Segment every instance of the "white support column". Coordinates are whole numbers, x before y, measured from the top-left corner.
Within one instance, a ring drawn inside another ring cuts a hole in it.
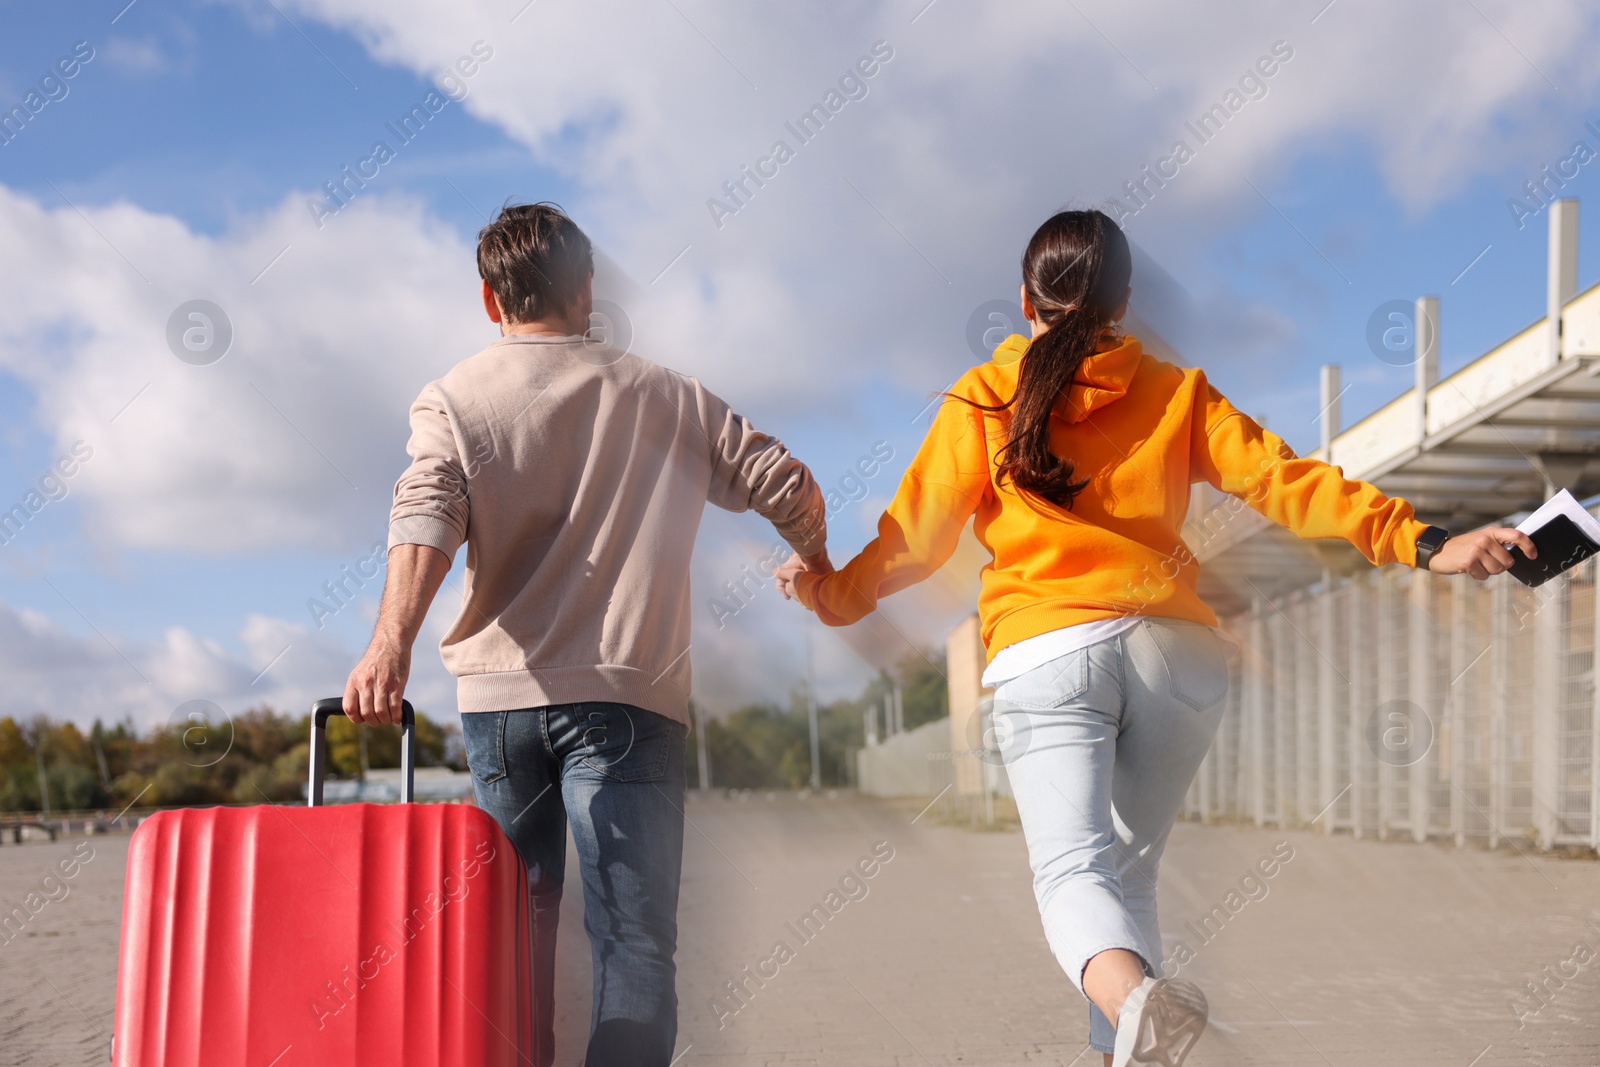
[[[1578,243],[1578,201],[1574,199],[1559,199],[1551,203],[1548,209],[1549,216],[1547,278],[1548,361],[1552,366],[1563,356],[1562,308],[1577,295]]]
[[[1590,721],[1590,846],[1600,850],[1600,685],[1594,685]],[[1591,634],[1593,656],[1590,661],[1597,666],[1597,676],[1600,676],[1600,565],[1591,564],[1595,578],[1597,593],[1594,597],[1594,624]]]
[[[1418,442],[1424,441],[1427,433],[1427,396],[1432,387],[1437,384],[1439,375],[1439,297],[1420,297],[1415,302],[1413,338],[1415,359],[1414,393]]]
[[[1560,675],[1565,636],[1563,622],[1564,602],[1570,591],[1569,575],[1556,576],[1534,590],[1537,605],[1533,620],[1533,686],[1532,819],[1539,846],[1547,850],[1553,846],[1559,823],[1559,779]]]
[[[1273,787],[1273,801],[1270,811],[1270,821],[1281,828],[1286,828],[1288,812],[1292,805],[1289,798],[1290,770],[1287,748],[1294,729],[1293,705],[1295,694],[1295,657],[1298,651],[1291,643],[1292,628],[1282,625],[1284,618],[1273,611],[1277,624],[1272,629],[1272,672],[1267,711],[1272,725],[1271,768]]]
[[[1332,441],[1342,429],[1340,400],[1342,393],[1340,382],[1340,364],[1322,364],[1320,371],[1320,413],[1321,447],[1323,462],[1332,463]]]
[[[1237,673],[1237,685],[1228,699],[1232,701],[1231,719],[1226,715],[1220,730],[1227,730],[1228,741],[1222,752],[1224,763],[1219,769],[1219,815],[1231,819],[1243,819],[1246,814],[1246,793],[1244,775],[1247,762],[1245,754],[1248,743],[1248,662],[1252,653],[1248,646],[1250,631],[1248,617],[1236,619],[1235,634],[1245,647],[1240,655]]]
[[[1490,717],[1489,830],[1489,848],[1499,847],[1507,810],[1509,743],[1507,713],[1513,694],[1514,683],[1511,645],[1514,619],[1510,580],[1502,576],[1495,579],[1491,594],[1493,607],[1491,622],[1491,666],[1493,681],[1493,695],[1490,705]]]
[[[1445,716],[1448,726],[1449,762],[1445,770],[1450,786],[1450,831],[1458,848],[1466,845],[1464,791],[1469,783],[1467,771],[1467,721],[1477,703],[1478,688],[1467,675],[1478,652],[1471,647],[1468,599],[1478,593],[1467,584],[1473,580],[1464,574],[1451,578],[1451,600],[1450,673],[1453,681],[1444,698]]]
[[[1363,706],[1366,687],[1360,681],[1372,676],[1373,665],[1370,646],[1367,639],[1369,634],[1372,572],[1359,575],[1351,584],[1349,600],[1349,623],[1350,647],[1348,705],[1349,709],[1347,739],[1351,785],[1350,795],[1351,829],[1354,837],[1359,840],[1364,833],[1362,804],[1371,758],[1365,742],[1365,720],[1371,709]]]
[[[1264,729],[1268,663],[1264,657],[1266,625],[1262,600],[1258,597],[1253,601],[1250,619],[1250,655],[1246,662],[1246,705],[1249,733],[1249,758],[1247,779],[1249,783],[1252,814],[1257,827],[1264,827],[1266,816],[1265,802]]]
[[[1338,789],[1334,780],[1336,771],[1335,748],[1337,741],[1335,727],[1335,693],[1336,663],[1330,662],[1337,653],[1336,630],[1336,601],[1331,570],[1324,568],[1322,583],[1323,591],[1316,604],[1320,619],[1320,638],[1329,660],[1318,658],[1317,717],[1318,757],[1317,789],[1318,809],[1331,802]],[[1324,835],[1331,835],[1336,812],[1330,809],[1322,817],[1321,830]],[[1348,670],[1348,661],[1341,669]]]
[[[1316,800],[1319,777],[1317,769],[1320,677],[1326,667],[1327,639],[1321,632],[1320,614],[1313,599],[1303,592],[1296,607],[1296,624],[1301,627],[1316,647],[1301,650],[1296,677],[1295,721],[1296,725],[1295,797],[1294,826],[1303,828],[1322,806]]]
[[[1241,653],[1227,699],[1228,703],[1218,730],[1218,741],[1212,751],[1216,770],[1215,777],[1214,812],[1219,819],[1239,818],[1238,783],[1239,749],[1243,719],[1245,654]],[[1246,629],[1236,618],[1230,621],[1230,631],[1242,641]]]
[[[1395,683],[1395,663],[1397,656],[1407,655],[1407,650],[1397,646],[1394,605],[1395,587],[1381,571],[1375,575],[1377,607],[1377,616],[1375,653],[1378,688],[1376,704],[1365,709],[1362,723],[1379,708],[1398,695],[1398,687]],[[1380,758],[1369,748],[1367,755],[1371,758],[1377,781],[1377,820],[1376,833],[1379,840],[1387,840],[1396,816],[1393,807],[1393,766],[1386,760]],[[1380,722],[1378,735],[1380,748],[1386,724]]]
[[[1408,767],[1408,816],[1413,840],[1419,842],[1427,840],[1429,820],[1429,804],[1428,771],[1439,756],[1433,745],[1437,740],[1440,700],[1434,690],[1435,679],[1432,658],[1433,625],[1428,603],[1434,592],[1432,575],[1415,569],[1408,576],[1409,617],[1408,621],[1409,641],[1408,698],[1430,720],[1429,728],[1418,722],[1411,723],[1412,748],[1408,758],[1415,760]],[[1425,754],[1417,747],[1420,743],[1419,730],[1427,729],[1431,741]]]

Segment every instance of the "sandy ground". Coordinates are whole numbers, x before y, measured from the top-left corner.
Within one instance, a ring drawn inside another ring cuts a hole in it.
[[[681,918],[679,1067],[709,1064],[945,1065],[1098,1064],[1086,1047],[1087,1012],[1046,949],[1033,903],[1023,843],[1018,832],[981,833],[918,819],[916,808],[857,797],[692,797]],[[1179,824],[1162,873],[1163,924],[1169,955],[1187,947],[1181,972],[1201,983],[1213,1005],[1212,1023],[1191,1064],[1600,1065],[1600,863],[1503,851],[1490,853],[1243,828]],[[0,846],[0,906],[19,904],[58,860],[86,842],[93,850],[63,899],[48,903],[20,934],[0,944],[0,1065],[104,1065],[108,1060],[126,837],[101,837]],[[589,1010],[589,967],[578,888],[571,886],[562,918],[561,1064],[580,1063]],[[875,851],[892,855],[808,942],[796,937],[790,925],[826,899],[848,870]],[[758,988],[742,974],[759,970],[781,940],[793,950]],[[1240,880],[1275,851],[1294,856],[1261,882]],[[1196,935],[1200,919],[1219,904],[1237,912]],[[1527,994],[1528,981],[1544,982],[1539,1000]],[[743,983],[743,1001],[729,995],[728,982]]]

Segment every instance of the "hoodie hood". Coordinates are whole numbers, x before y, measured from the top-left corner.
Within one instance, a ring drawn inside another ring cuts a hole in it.
[[[1136,337],[1124,336],[1104,345],[1081,364],[1073,384],[1056,407],[1056,416],[1068,422],[1080,422],[1090,414],[1122,397],[1128,390],[1143,358],[1142,346]],[[993,351],[993,362],[1004,366],[1019,363],[1029,344],[1029,339],[1019,334],[1012,334]]]

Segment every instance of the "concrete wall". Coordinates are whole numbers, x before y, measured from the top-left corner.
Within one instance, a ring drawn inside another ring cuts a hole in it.
[[[939,719],[857,751],[857,778],[860,791],[865,794],[888,797],[933,795],[942,789],[949,773],[950,757],[950,727],[947,719]]]

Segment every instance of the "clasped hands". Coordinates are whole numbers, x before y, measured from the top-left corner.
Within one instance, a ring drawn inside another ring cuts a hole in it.
[[[779,592],[787,601],[796,599],[795,585],[799,575],[807,571],[819,574],[832,573],[834,569],[825,548],[815,554],[803,557],[796,552],[774,571],[774,581]]]

